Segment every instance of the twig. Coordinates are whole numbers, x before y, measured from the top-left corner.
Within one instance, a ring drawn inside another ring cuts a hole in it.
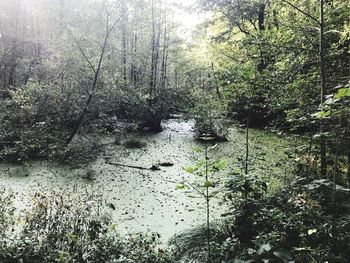
[[[317,20],[319,19],[317,19],[310,14],[304,11],[295,5],[286,0],[280,0],[283,2],[289,5],[298,11],[303,14],[307,17],[309,18],[318,24],[319,24],[321,23]]]
[[[130,168],[138,169],[143,170],[152,170],[151,168],[141,167],[142,166],[137,166],[122,164],[118,163],[106,162],[106,164],[117,166],[125,167]]]

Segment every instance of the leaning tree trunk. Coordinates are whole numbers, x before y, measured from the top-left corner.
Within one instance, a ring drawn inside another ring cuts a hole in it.
[[[67,145],[73,140],[75,136],[78,132],[81,126],[84,121],[86,114],[88,113],[89,107],[92,101],[94,93],[95,88],[96,88],[104,56],[106,49],[109,36],[119,20],[119,18],[115,21],[111,28],[109,28],[108,23],[109,19],[107,14],[107,18],[106,33],[103,45],[101,49],[101,51],[98,63],[96,69],[92,67],[92,64],[84,52],[82,48],[76,40],[75,38],[75,41],[79,49],[84,57],[92,68],[92,69],[94,73],[93,82],[91,88],[87,101],[85,103],[84,108],[80,114],[79,118],[74,122],[73,130],[66,140]],[[73,36],[72,32],[68,31],[72,34]],[[67,26],[66,26],[68,30],[69,30]]]

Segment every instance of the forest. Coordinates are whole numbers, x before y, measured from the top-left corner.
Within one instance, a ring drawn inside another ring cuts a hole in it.
[[[0,0],[0,263],[226,263],[350,263],[350,1],[342,0]]]

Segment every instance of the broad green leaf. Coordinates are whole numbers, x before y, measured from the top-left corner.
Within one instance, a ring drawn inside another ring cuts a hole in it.
[[[176,186],[176,190],[181,190],[185,188],[186,186],[183,184],[179,184],[177,185]]]
[[[183,167],[183,170],[187,172],[192,174],[199,169],[196,167],[189,166],[187,167]]]
[[[214,187],[215,186],[213,182],[211,181],[206,181],[205,180],[204,187],[209,188],[210,187]]]
[[[331,114],[331,112],[329,111],[322,111],[318,112],[312,115],[318,118],[325,118],[330,116]]]
[[[223,169],[227,166],[228,162],[227,160],[223,160],[219,161],[216,165],[216,168],[219,170]]]
[[[198,161],[195,165],[195,166],[197,169],[204,165],[206,161],[205,159],[202,159],[198,160]]]
[[[336,95],[334,96],[339,99],[345,97],[349,97],[350,95],[350,88],[343,88],[339,89]]]

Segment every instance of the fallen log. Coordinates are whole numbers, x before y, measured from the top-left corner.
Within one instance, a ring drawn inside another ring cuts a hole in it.
[[[161,166],[167,167],[174,166],[174,163],[173,163],[169,161],[165,161],[163,162],[159,162],[158,165]]]
[[[130,168],[142,170],[149,170],[153,171],[160,170],[160,168],[156,165],[152,165],[150,168],[138,166],[129,165],[117,163],[110,162],[106,162],[106,164],[117,166],[125,167]]]

